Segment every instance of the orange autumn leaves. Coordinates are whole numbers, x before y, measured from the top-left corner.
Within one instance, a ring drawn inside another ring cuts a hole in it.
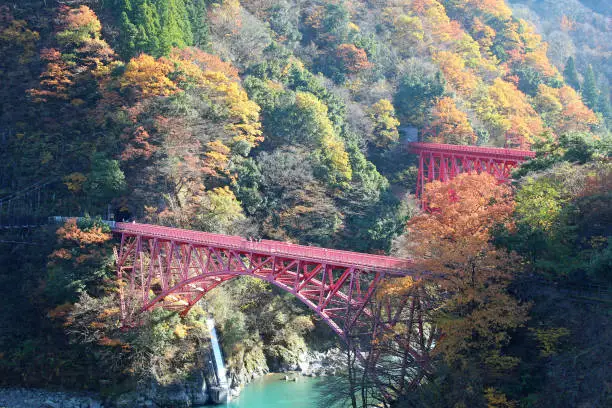
[[[101,23],[93,11],[85,6],[74,9],[60,7],[57,20],[57,30],[56,38],[60,49],[52,48],[41,50],[41,59],[47,62],[47,67],[40,75],[40,86],[29,91],[34,100],[38,102],[45,102],[55,99],[70,99],[72,87],[92,77],[99,77],[109,73],[109,68],[114,61],[114,52],[101,36]],[[81,100],[73,100],[73,103],[82,104]]]
[[[359,48],[352,44],[340,44],[336,51],[336,55],[342,63],[345,70],[349,73],[356,73],[362,71],[371,67],[373,65],[368,60],[367,54],[363,49]]]
[[[84,248],[88,245],[102,244],[110,240],[112,236],[107,232],[103,232],[102,228],[94,226],[86,231],[80,229],[77,225],[76,219],[69,219],[63,226],[58,229],[56,234],[61,241],[69,241],[81,248]]]
[[[577,98],[573,97],[567,86],[556,89],[558,101],[564,99],[562,115],[542,110],[537,95],[527,94],[517,75],[523,68],[537,73],[548,86],[562,82],[560,74],[546,57],[547,46],[533,26],[523,20],[513,17],[510,9],[503,0],[466,0],[454,2],[443,2],[439,0],[416,0],[407,5],[397,3],[385,9],[385,20],[401,38],[404,33],[403,21],[410,21],[411,31],[424,32],[411,47],[420,47],[421,51],[430,55],[446,79],[448,95],[455,103],[455,110],[462,112],[466,119],[462,120],[458,112],[452,113],[456,120],[451,127],[463,122],[468,126],[458,126],[459,130],[474,127],[486,134],[489,143],[499,146],[528,148],[546,132],[558,135],[574,130],[593,131],[598,124],[598,118]],[[439,142],[455,144],[471,143],[465,133],[458,136],[447,130],[432,132],[432,128],[440,126],[440,112],[451,107],[449,101],[435,101],[436,106],[432,109],[430,122],[436,122],[424,131],[425,136]],[[449,121],[442,118],[442,123]]]
[[[53,266],[64,262],[71,263],[73,262],[78,265],[98,259],[102,256],[104,251],[103,246],[112,239],[112,234],[105,232],[99,227],[94,226],[86,231],[79,228],[75,219],[69,219],[64,225],[57,230],[56,234],[61,247],[53,252],[49,257],[49,266]]]
[[[232,133],[234,142],[244,141],[252,148],[263,140],[259,115],[260,107],[250,99],[240,84],[236,69],[229,64],[222,61],[217,57],[199,50],[193,49],[175,50],[169,56],[156,59],[148,55],[144,54],[134,58],[127,64],[125,73],[120,82],[122,89],[135,89],[141,97],[169,96],[191,88],[198,88],[208,95],[220,107],[224,108],[228,117],[227,130]]]
[[[172,94],[178,90],[177,85],[166,76],[173,71],[173,66],[170,61],[165,58],[156,59],[148,54],[142,54],[131,60],[127,65],[125,73],[121,81],[121,88],[131,87],[138,90],[143,97],[152,96],[167,96]]]
[[[499,224],[507,224],[514,209],[514,203],[510,187],[504,184],[499,185],[492,175],[484,173],[479,175],[463,174],[445,183],[436,181],[426,185],[423,199],[427,204],[428,210],[412,218],[407,225],[407,233],[410,240],[409,252],[424,270],[446,273],[461,273],[455,266],[469,263],[481,256],[483,251],[494,250],[490,245],[490,229]]]
[[[449,97],[444,97],[437,101],[432,111],[430,124],[424,133],[428,141],[436,143],[467,144],[475,144],[476,140],[476,136],[469,122],[466,114],[457,108],[454,100]]]
[[[414,270],[422,272],[423,279],[417,284],[426,286],[439,306],[434,313],[434,321],[444,334],[436,348],[436,353],[442,354],[447,362],[453,363],[462,359],[477,356],[492,367],[508,367],[513,365],[513,360],[502,355],[501,350],[510,338],[508,332],[521,325],[526,319],[526,306],[519,304],[506,290],[519,259],[506,251],[497,249],[491,242],[491,229],[500,224],[511,228],[511,216],[515,207],[511,188],[505,184],[499,185],[493,176],[485,173],[479,175],[463,173],[447,183],[433,182],[426,186],[424,197],[428,210],[413,217],[407,225],[406,243],[402,249],[415,260]],[[398,285],[408,291],[415,283],[410,279]]]

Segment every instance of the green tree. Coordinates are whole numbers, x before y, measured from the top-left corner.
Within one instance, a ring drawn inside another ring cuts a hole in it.
[[[516,195],[516,208],[514,216],[516,228],[513,232],[503,231],[498,235],[499,242],[510,249],[524,255],[532,270],[553,279],[563,280],[570,279],[581,281],[587,276],[603,278],[602,266],[609,263],[608,245],[610,233],[611,207],[606,202],[610,201],[610,184],[612,167],[605,162],[589,161],[583,164],[573,164],[590,157],[584,143],[576,135],[572,141],[565,141],[564,145],[573,144],[577,146],[567,148],[572,163],[560,162],[531,174],[527,177],[520,180]]]
[[[575,65],[574,59],[571,55],[567,61],[563,73],[564,78],[568,85],[572,87],[577,90],[580,90],[580,83],[578,78],[578,74]]]
[[[249,157],[237,165],[237,179],[232,185],[234,191],[244,210],[247,215],[254,215],[259,211],[263,209],[266,203],[263,195],[260,191],[260,187],[263,182],[263,177],[255,159]]]
[[[436,98],[440,97],[444,94],[445,86],[445,81],[441,73],[438,71],[433,76],[421,73],[412,73],[405,76],[401,79],[400,84],[394,98],[394,103],[401,121],[417,125],[422,124],[428,110],[434,103]]]
[[[319,245],[329,244],[331,240],[341,226],[341,216],[332,199],[326,193],[324,185],[315,178],[312,154],[302,149],[292,147],[277,149],[271,153],[262,153],[256,161],[261,172],[261,182],[260,187],[266,204],[258,214],[263,220],[263,230],[266,235],[276,239],[288,239],[297,240],[302,243],[315,243]]]
[[[308,41],[313,41],[323,47],[331,47],[343,43],[347,39],[349,31],[349,12],[342,2],[338,4],[330,3],[313,7],[310,14],[306,17],[306,29],[303,40]]]
[[[282,2],[277,2],[269,9],[270,17],[270,27],[277,33],[280,38],[290,44],[294,44],[302,39],[302,35],[298,29],[299,19],[299,9],[286,1],[280,1]]]
[[[96,153],[92,159],[91,170],[84,185],[84,191],[96,209],[103,208],[114,198],[120,195],[126,189],[125,177],[121,169],[117,160],[109,160],[102,154]]]
[[[121,36],[120,47],[120,51],[122,55],[125,59],[129,59],[133,54],[133,53],[136,48],[136,43],[139,32],[138,28],[131,22],[126,11],[122,11],[120,19]]]
[[[589,108],[594,109],[597,105],[599,91],[597,87],[595,75],[593,69],[591,65],[589,65],[586,73],[584,78],[584,82],[582,88],[582,97],[584,102]]]
[[[348,140],[347,147],[353,172],[353,177],[348,187],[340,196],[340,209],[345,216],[341,245],[347,248],[363,252],[383,251],[388,252],[393,239],[403,231],[405,220],[405,215],[404,207],[390,189],[388,180],[380,174],[375,165],[366,158],[359,148],[356,140]]]
[[[156,7],[147,0],[139,0],[139,4],[135,7],[133,21],[138,30],[137,40],[136,41],[137,51],[142,51],[159,57],[160,43],[159,39],[161,31],[160,20]]]
[[[344,119],[346,112],[346,107],[344,101],[324,86],[320,78],[314,75],[304,67],[293,64],[290,70],[286,80],[288,87],[296,91],[303,91],[311,93],[323,102],[327,107],[327,114],[334,126],[336,132],[340,132],[344,124]]]
[[[193,40],[192,45],[201,49],[206,50],[209,48],[210,40],[210,35],[207,15],[206,0],[192,0],[185,3],[189,16]]]
[[[197,220],[194,224],[201,230],[219,233],[234,235],[241,233],[240,229],[241,225],[245,218],[241,205],[232,191],[226,186],[223,188],[216,188],[207,192],[202,199],[201,209],[197,215]]]
[[[280,99],[278,108],[264,118],[264,125],[270,134],[268,140],[272,145],[293,144],[310,148],[317,165],[315,172],[319,178],[325,180],[332,185],[338,185],[351,179],[351,169],[348,155],[345,149],[344,141],[339,136],[328,115],[328,108],[321,100],[311,93],[299,91],[295,93],[285,93]]]
[[[374,129],[373,133],[374,137],[374,143],[380,147],[386,147],[390,144],[397,142],[399,138],[399,133],[397,128],[400,124],[400,123],[395,116],[395,109],[389,100],[381,99],[372,106],[369,112],[370,117],[374,124]]]
[[[173,47],[183,48],[193,43],[193,38],[191,25],[188,13],[183,0],[164,0],[158,2],[158,11],[160,18],[160,24],[161,28],[160,37],[160,48],[159,52],[163,55],[167,55]]]
[[[561,214],[564,203],[561,199],[562,195],[561,186],[545,178],[541,178],[537,180],[529,178],[528,177],[516,196],[516,202],[517,206],[516,211],[517,216],[526,224],[531,226],[535,229],[539,229],[543,231],[550,231],[553,226],[558,220]]]
[[[301,128],[302,138],[314,140],[319,150],[317,153],[325,167],[327,167],[326,177],[332,184],[351,179],[351,168],[345,148],[344,143],[336,133],[330,120],[327,114],[328,110],[326,105],[320,101],[317,97],[312,94],[303,92],[296,93],[295,113],[298,120],[296,123],[301,123]]]
[[[610,129],[612,126],[612,106],[610,100],[610,96],[609,87],[605,87],[607,88],[602,89],[599,95],[597,105],[595,109],[597,112],[601,113],[603,117],[606,122],[606,126]]]
[[[535,69],[531,67],[525,66],[514,70],[514,72],[519,78],[518,88],[523,92],[528,95],[533,96],[538,92],[538,88],[540,84],[544,82],[544,76],[540,72]]]

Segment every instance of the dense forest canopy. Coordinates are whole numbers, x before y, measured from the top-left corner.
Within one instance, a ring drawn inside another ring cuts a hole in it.
[[[435,357],[439,370],[421,391],[405,398],[406,406],[542,406],[550,394],[556,406],[603,405],[610,401],[609,376],[599,364],[612,350],[588,332],[597,328],[610,339],[609,303],[571,303],[549,283],[609,285],[612,279],[610,186],[612,46],[610,5],[605,1],[403,0],[396,1],[196,0],[0,0],[0,198],[43,180],[55,183],[54,200],[43,204],[48,214],[76,215],[112,213],[113,217],[212,232],[422,258],[421,267],[445,270],[459,279],[452,284],[433,283],[451,299],[431,318],[448,333]],[[32,328],[18,326],[13,316],[1,334],[0,373],[7,383],[76,385],[79,375],[87,378],[80,386],[98,388],[96,374],[87,369],[96,361],[106,361],[99,371],[120,380],[138,375],[166,383],[184,377],[197,352],[194,344],[204,335],[193,316],[184,321],[166,311],[156,311],[141,329],[128,335],[118,330],[113,300],[111,236],[101,223],[70,223],[44,237],[45,249],[30,258],[26,247],[1,247],[1,283],[18,286],[18,275],[41,283],[33,294],[24,287],[9,295],[8,303],[22,309]],[[281,297],[259,282],[245,280],[224,287],[208,301],[221,327],[232,371],[241,375],[274,362],[294,362],[321,328],[289,297]],[[515,173],[515,185],[501,187],[486,178],[460,178],[454,184],[429,186],[428,206],[445,210],[421,212],[413,196],[418,167],[406,144],[417,139],[430,142],[532,149],[538,156]],[[35,373],[50,371],[54,345],[62,369],[45,377]],[[161,349],[168,355],[147,366],[147,357]],[[566,374],[566,365],[580,352],[585,356]],[[548,282],[541,291],[534,289],[529,278]],[[51,332],[43,342],[35,327]],[[32,374],[25,377],[18,367],[27,367]],[[439,258],[431,259],[431,248],[436,248]],[[472,269],[472,282],[463,279]]]

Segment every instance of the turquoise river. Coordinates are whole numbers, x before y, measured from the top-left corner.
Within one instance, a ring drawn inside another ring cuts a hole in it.
[[[236,399],[228,403],[226,407],[236,408],[316,408],[317,404],[320,399],[319,389],[315,386],[320,379],[299,376],[297,381],[284,381],[284,375],[276,374],[272,374],[256,380],[247,385]],[[289,375],[289,379],[295,377],[295,375]]]

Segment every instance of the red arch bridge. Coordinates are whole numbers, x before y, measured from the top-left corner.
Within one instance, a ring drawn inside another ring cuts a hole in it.
[[[380,289],[387,285],[392,286],[395,279],[407,276],[419,279],[411,270],[411,260],[263,240],[257,242],[238,237],[143,224],[109,222],[114,233],[121,236],[121,244],[116,254],[117,272],[120,289],[121,316],[127,326],[137,324],[138,314],[156,307],[163,307],[177,310],[184,314],[211,290],[223,283],[239,276],[250,276],[264,280],[295,296],[311,309],[353,348],[361,350],[366,344],[369,351],[366,357],[361,356],[372,369],[380,366],[380,359],[394,352],[399,378],[410,378],[395,390],[399,392],[418,383],[427,370],[429,353],[437,333],[426,321],[427,300],[417,284],[407,297],[384,296]],[[375,349],[371,348],[373,338],[377,340]]]

